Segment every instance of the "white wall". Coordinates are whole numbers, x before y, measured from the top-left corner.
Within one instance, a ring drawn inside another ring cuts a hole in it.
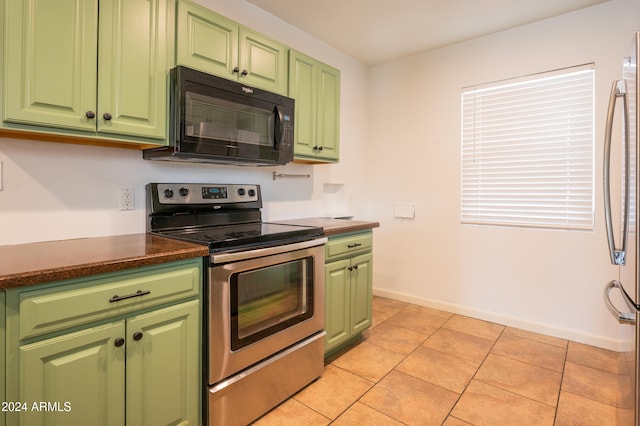
[[[0,245],[83,237],[146,232],[146,222],[144,188],[147,182],[174,182],[253,183],[261,184],[265,202],[263,218],[270,220],[317,216],[335,204],[335,189],[339,188],[340,199],[345,207],[359,217],[366,217],[364,198],[365,189],[364,164],[358,160],[365,145],[367,69],[358,62],[248,3],[242,1],[200,0],[203,5],[342,70],[341,149],[341,164],[316,166],[295,164],[279,167],[249,167],[185,164],[144,161],[139,151],[123,149],[58,144],[20,140],[0,139],[0,160],[3,165],[3,183],[0,193]],[[119,211],[119,190],[124,187],[134,188],[135,211]],[[312,179],[291,179],[271,180],[274,169],[279,173],[310,173]]]
[[[375,241],[375,287],[377,293],[472,315],[506,324],[616,349],[628,343],[630,327],[620,327],[605,308],[602,297],[604,285],[618,275],[616,269],[609,265],[603,218],[602,175],[602,147],[604,120],[612,80],[620,76],[621,62],[634,31],[640,30],[640,3],[636,0],[614,0],[591,8],[375,67],[370,72],[369,147],[367,151],[369,194],[368,214],[381,222]],[[596,63],[595,227],[593,232],[576,232],[460,225],[460,94],[463,87],[589,62]],[[393,202],[416,203],[416,220],[393,218]]]

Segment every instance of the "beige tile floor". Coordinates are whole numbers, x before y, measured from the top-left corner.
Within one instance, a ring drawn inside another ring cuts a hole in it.
[[[590,426],[622,425],[628,420],[633,397],[624,372],[624,358],[618,353],[459,315],[374,296],[373,307],[373,327],[365,333],[363,341],[327,360],[324,375],[254,423],[261,426],[270,425],[443,425],[448,426],[471,425],[573,425]]]

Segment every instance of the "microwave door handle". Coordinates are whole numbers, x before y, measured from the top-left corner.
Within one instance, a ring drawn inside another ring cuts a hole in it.
[[[612,264],[617,265],[624,265],[625,263],[629,219],[630,181],[630,150],[628,112],[628,108],[626,92],[626,82],[623,80],[613,82],[610,98],[605,129],[603,178],[604,194],[605,220],[610,255]],[[617,97],[623,97],[623,108],[625,127],[624,145],[625,165],[625,175],[624,179],[625,185],[623,217],[623,224],[622,247],[616,250],[615,238],[613,232],[613,221],[611,215],[610,176],[611,138],[613,122]]]
[[[274,116],[274,144],[273,148],[277,151],[279,150],[282,142],[284,138],[284,119],[283,115],[280,111],[276,105],[273,112]]]

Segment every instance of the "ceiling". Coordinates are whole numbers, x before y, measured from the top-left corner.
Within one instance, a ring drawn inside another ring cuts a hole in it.
[[[369,66],[386,62],[416,53],[434,49],[588,7],[609,0],[385,0],[246,0],[351,56]]]

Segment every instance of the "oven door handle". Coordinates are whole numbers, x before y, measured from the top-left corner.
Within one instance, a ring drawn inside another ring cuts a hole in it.
[[[245,260],[284,253],[323,245],[329,240],[325,237],[322,237],[311,240],[289,244],[257,249],[253,250],[233,252],[228,252],[216,254],[212,254],[210,257],[212,264],[219,264]]]

